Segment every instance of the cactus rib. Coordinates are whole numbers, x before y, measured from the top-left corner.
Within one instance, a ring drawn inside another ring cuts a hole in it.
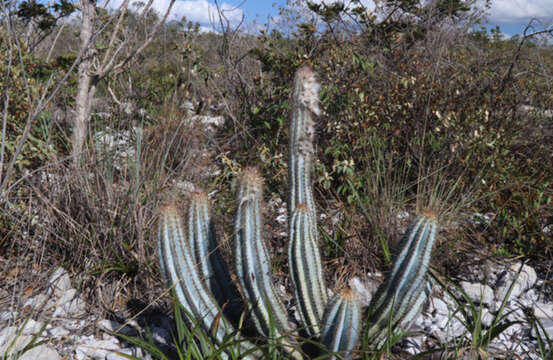
[[[320,332],[320,325],[324,314],[326,303],[326,290],[324,285],[320,255],[317,240],[313,235],[315,231],[312,227],[311,215],[306,205],[299,203],[292,217],[289,244],[289,262],[290,272],[295,288],[299,312],[308,334],[318,336]]]
[[[314,225],[316,229],[316,214],[311,185],[311,173],[314,151],[313,147],[314,133],[314,124],[313,115],[320,115],[318,94],[320,86],[316,78],[315,74],[310,68],[305,66],[298,70],[294,81],[293,104],[293,112],[290,127],[289,170],[289,205],[288,214],[290,219],[298,204],[306,204],[313,217]]]
[[[233,326],[225,319],[213,297],[203,282],[197,270],[191,244],[194,240],[188,239],[185,235],[177,208],[171,204],[166,204],[161,209],[158,238],[161,259],[169,280],[174,287],[178,300],[191,315],[201,323],[203,329],[212,336],[216,344],[222,344],[226,336],[235,333]],[[245,352],[253,348],[253,344],[246,342],[240,342],[241,352]],[[249,354],[246,358],[253,359]],[[198,236],[197,232],[192,236]]]
[[[320,86],[313,71],[308,67],[303,67],[298,70],[294,81],[293,104],[293,112],[290,125],[289,188],[290,192],[288,208],[290,241],[289,248],[289,263],[294,284],[301,317],[304,322],[309,335],[318,335],[320,331],[320,325],[328,299],[326,292],[326,286],[322,272],[322,268],[316,219],[316,212],[311,183],[311,174],[313,163],[314,116],[320,114],[318,94]]]
[[[205,192],[199,191],[192,194],[188,209],[188,233],[193,256],[203,281],[214,296],[219,306],[225,310],[225,314],[235,321],[238,320],[238,315],[241,311],[239,301],[239,296],[230,278],[227,266],[218,250],[215,229],[211,217],[209,209],[209,201]]]
[[[390,318],[392,322],[391,326],[395,329],[398,325],[406,326],[408,320],[412,319],[419,309],[426,297],[425,287],[427,286],[426,277],[431,253],[434,242],[437,225],[435,220],[431,217],[422,216],[412,223],[405,235],[401,250],[391,273],[387,279],[378,289],[369,306],[369,324],[368,337],[369,341],[376,344],[381,342],[386,334]]]
[[[340,359],[352,359],[351,351],[354,350],[357,344],[361,330],[361,309],[359,304],[354,298],[352,293],[349,291],[341,295],[336,295],[330,300],[327,306],[323,322],[324,325],[321,338],[322,342],[330,353],[340,355]],[[337,359],[333,355],[330,359]]]
[[[240,192],[243,196],[239,201],[238,213],[236,225],[236,253],[237,275],[248,299],[252,307],[254,322],[259,332],[268,337],[273,323],[278,336],[292,332],[288,322],[288,318],[286,310],[276,293],[271,278],[271,263],[268,250],[261,234],[262,228],[261,210],[262,186],[262,181],[255,169],[247,168],[243,173],[240,185]]]

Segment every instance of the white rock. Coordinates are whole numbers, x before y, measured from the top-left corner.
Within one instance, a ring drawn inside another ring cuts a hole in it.
[[[60,297],[56,303],[57,306],[62,305],[67,303],[74,299],[77,293],[77,290],[75,289],[71,288],[67,290],[60,296]]]
[[[404,220],[409,218],[410,216],[409,212],[405,211],[400,211],[396,216],[397,219],[400,220]]]
[[[510,321],[524,321],[526,320],[526,316],[524,310],[517,304],[510,304],[504,309],[504,314],[506,314],[506,318]]]
[[[535,304],[539,299],[539,295],[536,289],[531,289],[524,293],[524,297],[529,300],[532,304]]]
[[[86,305],[82,299],[75,297],[76,293],[76,289],[71,289],[59,300],[55,311],[54,312],[53,317],[65,317],[82,315],[85,311]]]
[[[18,312],[16,311],[6,311],[8,312],[4,312],[0,313],[0,321],[5,321],[14,320],[17,318],[18,314]]]
[[[369,279],[362,280],[358,277],[355,277],[349,280],[348,284],[355,295],[360,304],[364,307],[368,306],[379,285],[376,281]]]
[[[171,344],[171,334],[166,329],[158,327],[151,327],[151,332],[153,340],[160,344],[167,345]]]
[[[553,320],[553,303],[542,303],[538,302],[534,304],[534,314],[536,318],[541,319],[548,319]]]
[[[449,315],[437,314],[433,317],[432,322],[432,324],[436,325],[438,328],[442,329],[442,330],[446,328],[449,321]]]
[[[63,325],[64,328],[73,332],[80,330],[87,325],[90,321],[91,320],[80,320],[70,319],[66,321],[65,321]]]
[[[500,281],[496,294],[496,300],[502,301],[507,294],[512,283],[514,283],[510,297],[510,299],[518,298],[522,293],[535,285],[537,279],[537,275],[534,269],[530,266],[519,263],[515,263],[510,266],[507,273]],[[517,278],[517,274],[522,265],[522,269]]]
[[[448,316],[450,312],[448,306],[448,304],[439,298],[435,297],[431,297],[429,300],[429,306],[427,312],[427,313],[432,314],[438,314]]]
[[[44,294],[41,293],[33,297],[26,300],[23,305],[25,307],[29,307],[29,308],[34,310],[39,309],[44,311],[49,309],[53,306],[52,302],[49,302],[49,298]]]
[[[18,360],[57,360],[61,359],[61,358],[55,349],[45,344],[43,344],[30,349],[25,352]]]
[[[469,298],[473,301],[479,303],[490,306],[492,303],[493,305],[494,295],[493,290],[487,285],[476,283],[471,283],[463,281],[460,285],[466,293]]]
[[[482,310],[481,318],[481,322],[483,326],[487,327],[491,326],[492,323],[495,317],[494,316],[488,309],[484,308]]]
[[[66,336],[70,334],[70,331],[62,327],[56,327],[54,328],[49,330],[49,333],[51,337],[56,338],[60,338]]]
[[[204,129],[208,131],[212,131],[221,126],[224,124],[225,120],[224,116],[210,116],[200,115],[196,115],[191,118],[192,121],[197,121],[203,125]]]
[[[41,330],[44,325],[43,322],[37,321],[33,319],[29,319],[25,324],[24,322],[24,326],[22,330],[22,334],[31,335],[39,334]]]
[[[128,355],[133,356],[137,358],[146,360],[147,359],[151,359],[150,355],[146,356],[145,356],[140,348],[126,348],[118,350],[119,352]],[[128,359],[128,358],[118,354],[114,352],[111,352],[113,353],[110,353],[106,356],[106,360],[124,360]]]
[[[515,337],[518,338],[522,338],[524,333],[526,329],[520,324],[519,323],[515,323],[510,326],[503,331],[502,334],[503,335],[507,337],[512,340],[514,336]]]
[[[411,355],[415,355],[421,353],[423,350],[424,336],[412,336],[414,337],[409,337],[405,339],[404,344],[404,350]]]
[[[286,223],[287,221],[287,214],[281,214],[277,216],[276,219],[277,222],[282,225]]]
[[[0,354],[4,355],[8,355],[21,351],[24,348],[32,341],[33,337],[34,336],[22,334],[18,334],[19,328],[15,326],[10,326],[0,331]],[[9,356],[7,357],[9,360]]]
[[[93,359],[99,359],[103,360],[107,358],[110,354],[117,355],[114,351],[120,351],[121,349],[118,343],[117,339],[113,338],[109,340],[99,340],[92,338],[85,341],[77,346],[76,351],[77,355],[84,355],[89,357]],[[115,357],[110,357],[110,359],[116,359]],[[117,359],[124,359],[122,356]]]
[[[71,281],[69,275],[66,270],[59,266],[50,278],[48,282],[47,291],[47,295],[55,295],[56,297],[60,297],[67,291],[71,288]]]
[[[104,331],[111,332],[115,332],[119,330],[122,326],[122,324],[116,321],[109,320],[105,319],[96,322],[96,326],[100,329]]]
[[[545,340],[545,333],[551,339],[553,339],[553,320],[548,319],[544,319],[539,321],[543,327],[543,331],[542,329],[538,324],[538,326],[540,337]],[[537,328],[533,327],[531,333],[531,334],[533,338],[537,338],[537,334],[536,329]]]

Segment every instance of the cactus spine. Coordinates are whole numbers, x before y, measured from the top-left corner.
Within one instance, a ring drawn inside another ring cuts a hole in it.
[[[351,352],[355,347],[358,341],[361,330],[361,309],[359,304],[355,299],[350,290],[344,293],[333,297],[330,301],[325,311],[324,320],[324,326],[322,333],[321,342],[326,346],[329,353],[336,355],[340,355],[340,358],[347,360],[352,358]],[[330,359],[337,359],[333,355]]]
[[[320,86],[313,71],[307,67],[302,67],[297,72],[294,83],[293,101],[294,107],[290,127],[289,176],[289,232],[290,236],[289,253],[289,264],[297,298],[299,313],[306,326],[307,334],[317,336],[320,331],[320,326],[327,301],[326,286],[323,276],[316,219],[316,211],[313,196],[311,181],[311,176],[313,161],[314,122],[313,117],[320,114],[318,94]]]

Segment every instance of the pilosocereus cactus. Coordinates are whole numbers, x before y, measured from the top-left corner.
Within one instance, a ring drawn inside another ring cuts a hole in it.
[[[437,227],[436,220],[430,215],[421,215],[411,224],[405,235],[391,272],[378,289],[365,314],[351,292],[347,291],[328,299],[321,260],[311,177],[313,157],[314,119],[320,112],[318,105],[319,84],[314,73],[306,66],[296,73],[293,96],[293,112],[290,125],[288,222],[289,226],[289,267],[301,321],[300,326],[293,326],[288,316],[288,311],[275,290],[272,279],[270,254],[262,237],[262,179],[255,169],[246,168],[241,175],[238,196],[238,206],[235,224],[234,260],[239,293],[234,286],[225,263],[217,250],[218,246],[205,193],[197,192],[190,197],[185,226],[176,205],[168,202],[161,207],[159,225],[159,250],[162,268],[169,285],[173,286],[178,300],[186,310],[189,323],[199,323],[216,345],[228,344],[229,338],[234,340],[232,348],[226,346],[221,353],[222,358],[260,359],[266,357],[263,348],[247,339],[260,336],[239,335],[237,314],[243,314],[250,320],[256,333],[266,339],[268,344],[278,344],[284,355],[294,359],[308,358],[323,352],[330,358],[338,357],[350,359],[363,331],[368,341],[376,346],[384,340],[390,329],[406,328],[418,313],[428,295],[429,286],[426,276]],[[305,341],[321,343],[321,346],[301,346]],[[237,298],[247,305],[237,309]]]

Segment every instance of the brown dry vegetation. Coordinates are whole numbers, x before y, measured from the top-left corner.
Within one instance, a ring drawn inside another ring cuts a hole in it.
[[[81,169],[74,169],[68,161],[70,124],[55,120],[54,110],[65,109],[68,118],[75,87],[74,78],[32,125],[31,136],[16,163],[16,171],[2,195],[0,222],[0,283],[4,283],[0,308],[7,305],[14,295],[41,290],[36,279],[60,264],[76,275],[94,310],[119,312],[129,300],[137,298],[146,303],[158,300],[163,291],[156,251],[156,209],[163,197],[182,195],[189,181],[215,193],[213,211],[225,249],[232,240],[232,220],[236,205],[232,185],[239,168],[255,164],[265,173],[267,198],[278,196],[286,201],[287,124],[292,75],[301,64],[311,64],[320,75],[322,115],[317,125],[317,159],[315,174],[319,211],[328,215],[322,225],[323,249],[330,281],[341,287],[348,277],[377,269],[386,270],[406,221],[396,218],[401,211],[413,213],[427,208],[436,213],[444,226],[432,265],[453,275],[465,263],[490,256],[523,258],[537,266],[548,285],[552,286],[553,230],[546,231],[553,223],[553,116],[543,110],[553,109],[553,49],[535,39],[491,40],[481,33],[467,33],[463,27],[434,26],[431,31],[360,26],[362,32],[350,32],[341,21],[342,12],[319,28],[303,24],[288,38],[277,32],[257,36],[230,29],[223,34],[201,34],[180,24],[167,26],[143,54],[99,88],[99,101],[111,114],[110,118],[94,117],[92,133],[108,128],[133,133],[128,143],[135,153],[121,161],[114,153],[98,150],[96,138],[91,134]],[[27,74],[30,89],[46,87],[48,76],[63,67],[63,56],[71,57],[69,30],[66,49],[58,42],[55,61],[47,61],[41,48],[29,53],[22,44],[23,68],[12,64],[17,74]],[[26,97],[23,75],[14,75],[10,88],[8,144],[13,144],[23,131],[26,101],[37,96],[34,90]],[[196,114],[221,114],[226,124],[212,133],[203,133],[200,124],[190,122],[181,104],[190,100]],[[276,253],[275,274],[286,275],[284,240],[273,235],[279,228],[269,210],[266,218],[271,249]],[[126,114],[113,100],[132,102],[134,111]],[[488,223],[469,222],[475,213],[491,215]],[[0,59],[0,88],[4,89],[6,62]],[[6,30],[0,26],[0,49],[6,49]]]

